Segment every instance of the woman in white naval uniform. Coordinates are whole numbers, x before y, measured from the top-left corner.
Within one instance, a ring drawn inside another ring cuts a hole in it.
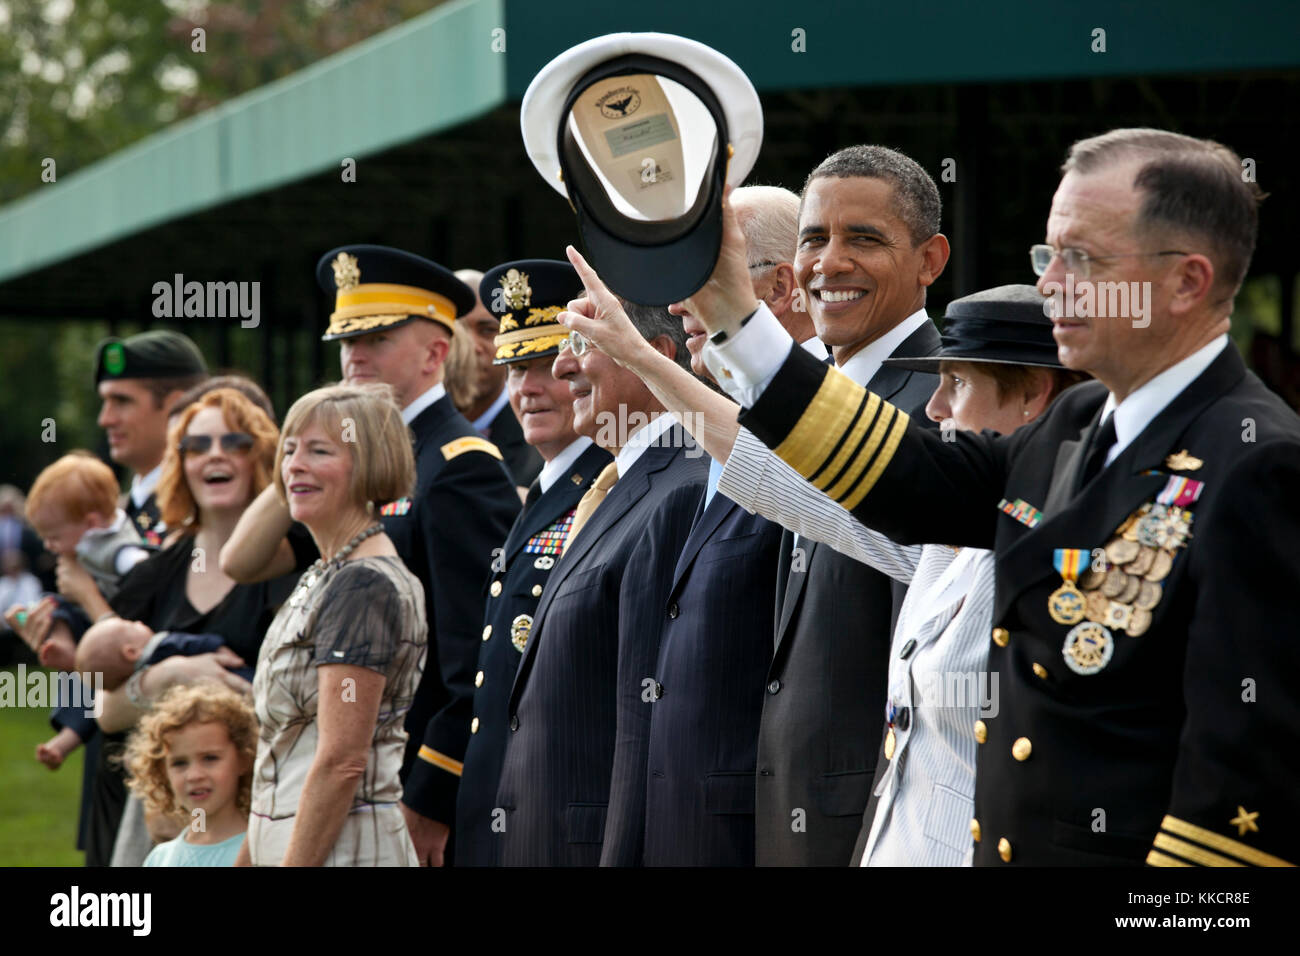
[[[772,454],[761,442],[742,428],[723,471],[718,490],[745,507],[910,584],[896,624],[891,650],[884,750],[889,764],[877,774],[876,806],[860,865],[967,866],[972,860],[972,826],[978,719],[997,713],[996,675],[986,674],[994,595],[993,552],[935,544],[902,546],[865,527]],[[885,360],[906,368],[940,373],[940,382],[925,411],[943,427],[1008,433],[1037,419],[1059,392],[1085,377],[1060,367],[1050,323],[1043,315],[1043,298],[1032,285],[999,287],[953,301],[946,314],[942,350],[929,358]],[[1036,521],[1036,511],[1011,504],[1005,520]]]

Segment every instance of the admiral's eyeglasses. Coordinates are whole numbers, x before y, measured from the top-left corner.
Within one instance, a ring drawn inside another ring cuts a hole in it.
[[[1078,279],[1089,279],[1091,262],[1130,257],[1185,255],[1189,253],[1176,250],[1169,250],[1154,252],[1144,252],[1099,256],[1091,256],[1082,250],[1075,248],[1066,248],[1058,251],[1048,244],[1037,244],[1030,247],[1031,264],[1035,275],[1041,276],[1045,274],[1054,258],[1059,254],[1067,273],[1071,273]]]

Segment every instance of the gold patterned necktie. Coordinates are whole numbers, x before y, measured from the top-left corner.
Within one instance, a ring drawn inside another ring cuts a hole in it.
[[[562,553],[567,552],[568,548],[587,521],[604,499],[619,477],[615,462],[610,462],[597,477],[591,486],[579,501]]]

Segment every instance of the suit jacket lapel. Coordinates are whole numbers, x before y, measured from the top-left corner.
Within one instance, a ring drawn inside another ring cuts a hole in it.
[[[941,339],[933,323],[927,321],[894,349],[888,357],[897,358],[912,358],[929,356],[937,352],[941,345]],[[907,369],[889,365],[882,365],[865,386],[884,399],[889,400],[907,385],[913,372]]]
[[[690,533],[676,564],[672,591],[676,591],[702,546],[706,543],[721,524],[738,505],[720,493],[716,493],[707,508],[703,509]]]
[[[798,547],[803,553],[800,561],[801,569],[794,569],[794,535],[787,533],[783,538],[783,543],[791,553],[791,563],[786,582],[778,581],[778,587],[784,587],[784,596],[775,635],[774,654],[779,652],[793,624],[795,612],[807,583],[815,551],[819,546],[817,542],[803,537],[798,537]]]

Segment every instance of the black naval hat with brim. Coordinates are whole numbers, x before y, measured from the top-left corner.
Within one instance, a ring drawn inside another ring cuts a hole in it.
[[[883,364],[923,372],[937,372],[941,361],[953,361],[1063,368],[1058,356],[1051,323],[1044,311],[1045,298],[1033,285],[1004,285],[951,301],[943,318],[942,346],[936,354],[923,357],[885,359]]]
[[[206,374],[207,368],[201,352],[192,340],[180,333],[168,330],[150,330],[124,339],[110,338],[100,342],[97,348],[95,364],[95,384],[108,379],[177,378]]]
[[[380,329],[400,326],[416,319],[426,319],[443,325],[450,331],[458,317],[472,311],[476,305],[474,291],[445,267],[417,255],[390,247],[362,244],[339,247],[324,254],[318,262],[316,273],[319,287],[335,296],[335,307],[322,341],[330,341],[373,333]]]
[[[488,309],[501,320],[499,333],[495,339],[496,353],[494,364],[501,365],[552,356],[558,353],[570,332],[556,320],[558,315],[584,288],[574,267],[566,261],[532,259],[503,263],[486,272],[479,286],[479,297]]]
[[[694,40],[662,33],[618,33],[591,39],[560,54],[536,75],[521,101],[521,127],[528,156],[544,179],[571,202],[591,265],[610,289],[634,303],[664,305],[689,297],[709,280],[720,249],[722,230],[721,203],[725,185],[739,186],[752,168],[762,143],[763,119],[757,92],[740,67],[722,53]]]

